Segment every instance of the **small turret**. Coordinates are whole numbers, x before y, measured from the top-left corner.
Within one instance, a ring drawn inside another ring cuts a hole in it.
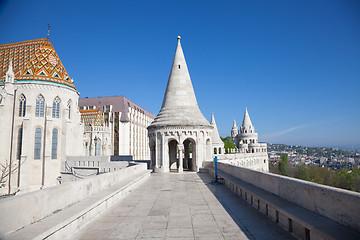
[[[242,125],[240,129],[240,132],[243,133],[255,133],[255,129],[251,122],[247,109],[248,108],[246,108],[244,116]]]
[[[12,63],[12,59],[10,59],[10,61],[8,69],[6,73],[5,82],[8,83],[14,83],[14,80],[15,76],[13,70]]]
[[[231,137],[234,138],[238,135],[238,127],[236,126],[236,122],[234,119],[233,125],[231,131]]]
[[[212,114],[211,123],[210,123],[213,128],[212,135],[212,142],[213,148],[215,148],[217,149],[217,153],[224,153],[224,142],[222,141],[218,132],[217,126],[215,120],[213,112]]]

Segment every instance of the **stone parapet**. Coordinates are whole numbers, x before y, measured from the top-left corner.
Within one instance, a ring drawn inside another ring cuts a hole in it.
[[[292,178],[269,173],[256,171],[242,167],[231,165],[219,162],[218,165],[219,170],[262,189],[279,197],[311,211],[312,212],[330,219],[340,224],[351,228],[360,231],[360,202],[360,193],[350,191],[336,188]]]
[[[6,198],[0,200],[0,233],[6,236],[20,229],[38,221],[80,201],[94,194],[111,187],[131,177],[143,172],[147,172],[147,168],[146,163],[141,163],[116,171],[87,178],[83,180],[59,185],[52,187],[29,193]]]

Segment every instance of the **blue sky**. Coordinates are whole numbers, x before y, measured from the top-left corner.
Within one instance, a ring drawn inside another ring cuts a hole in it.
[[[221,136],[229,136],[234,118],[240,126],[246,106],[261,141],[310,146],[360,146],[360,0],[315,0],[291,1],[287,0],[263,1],[250,0],[246,1],[58,1],[51,0],[41,1],[1,0],[0,5],[0,44],[46,37],[48,22],[52,25],[50,39],[82,97],[123,95],[156,115],[160,109],[176,45],[176,36],[181,35],[183,48],[200,109],[209,120],[214,111],[218,127]]]

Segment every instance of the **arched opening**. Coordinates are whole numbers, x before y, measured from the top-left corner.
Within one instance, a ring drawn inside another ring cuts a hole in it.
[[[206,160],[212,160],[211,147],[211,143],[210,139],[207,139],[206,144]]]
[[[173,139],[168,142],[169,156],[169,164],[170,170],[176,170],[178,167],[178,146],[177,148],[178,142],[175,140]]]
[[[189,138],[183,142],[184,146],[184,155],[183,168],[186,170],[192,170],[196,169],[196,145],[194,140]]]
[[[223,153],[221,152],[221,148],[218,149],[219,154]]]
[[[151,164],[151,168],[154,169],[156,165],[156,152],[155,139],[152,139],[151,137],[150,142],[150,154]]]
[[[217,154],[217,148],[212,149],[214,150],[214,154]]]

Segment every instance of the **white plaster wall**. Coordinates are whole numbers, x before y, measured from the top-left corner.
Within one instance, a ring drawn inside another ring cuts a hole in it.
[[[13,107],[14,97],[14,92],[15,88],[13,84],[9,83],[0,85],[0,96],[1,100],[0,107],[0,121],[2,124],[0,134],[0,163],[4,165],[8,165],[10,164],[11,134],[11,127]],[[0,195],[4,194],[8,192],[8,188],[6,186],[9,184],[6,182],[0,188]],[[15,167],[17,164],[11,164]],[[15,140],[12,144],[16,144]]]
[[[130,134],[130,122],[119,122],[119,155],[130,155],[130,138],[129,140]],[[120,119],[120,116],[119,117]]]
[[[14,134],[13,139],[13,149],[12,158],[16,159],[18,133],[18,129],[23,125],[22,162],[20,169],[20,181],[18,184],[18,173],[14,173],[11,178],[11,192],[18,190],[25,191],[32,190],[41,186],[51,186],[57,184],[57,177],[60,176],[60,162],[67,155],[82,155],[82,129],[80,123],[80,115],[77,109],[78,97],[78,93],[74,90],[63,87],[50,84],[19,83],[14,85],[17,90],[15,102]],[[35,128],[39,128],[42,130],[40,159],[34,159]],[[46,117],[35,117],[36,99],[40,94],[45,98],[44,116],[46,112]],[[57,159],[51,159],[52,141],[52,132],[55,127],[58,131]],[[52,118],[52,108],[54,97],[59,97],[61,101],[60,104],[60,114],[59,118]],[[12,118],[12,102],[6,102],[6,107],[0,107],[1,114],[1,118]],[[19,117],[19,99],[22,93],[26,98],[26,113],[25,117]],[[10,143],[10,136],[4,134],[11,130],[11,120],[9,124],[5,125],[6,130],[1,137],[1,142],[5,142]],[[2,148],[1,157],[7,156],[6,151],[9,151],[11,145],[7,144],[4,149]],[[71,119],[68,118],[68,108],[67,104],[70,99],[72,103],[71,110]]]

